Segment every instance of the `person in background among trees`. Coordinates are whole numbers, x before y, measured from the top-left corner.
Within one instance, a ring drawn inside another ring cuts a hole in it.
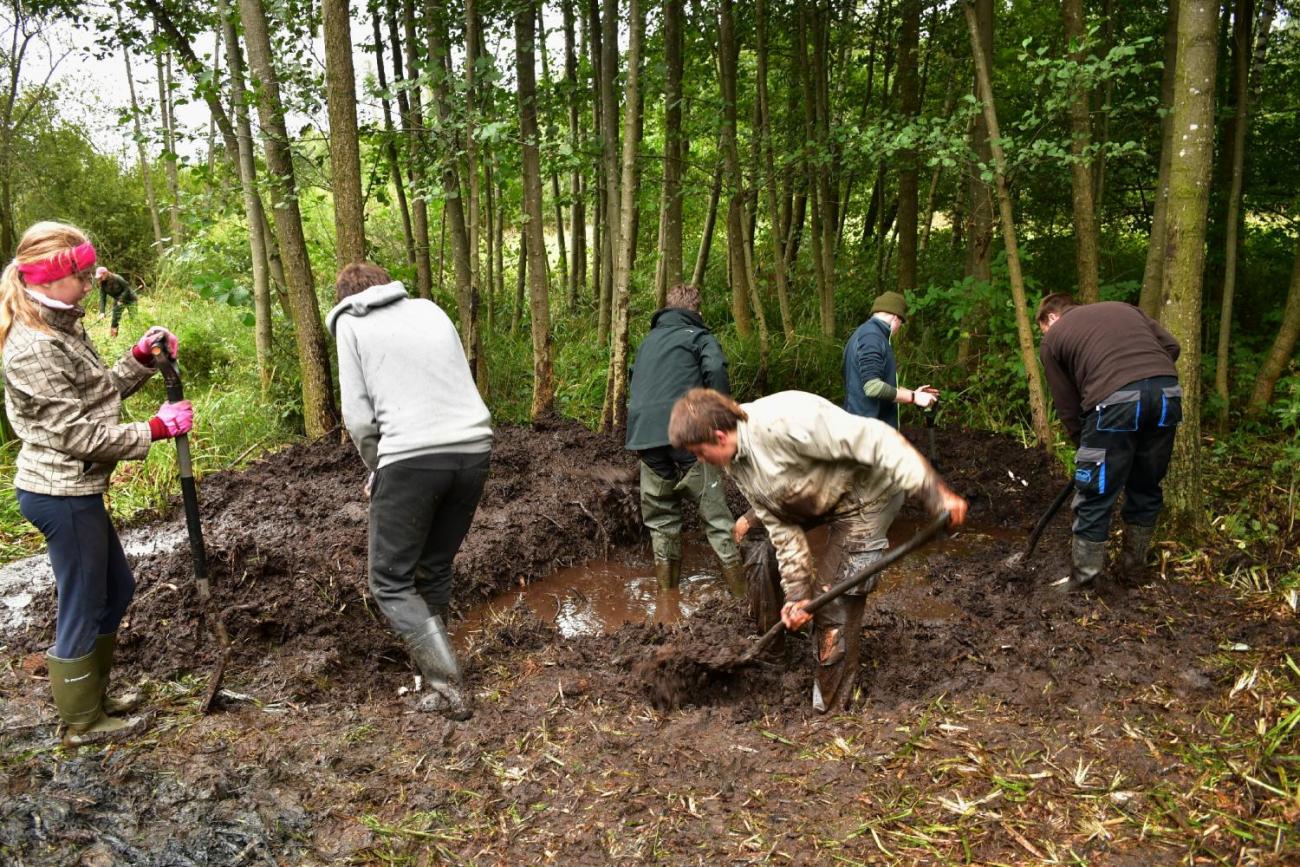
[[[725,469],[751,504],[775,546],[784,598],[780,617],[790,631],[814,620],[813,648],[817,664],[812,703],[818,713],[843,707],[853,692],[865,596],[875,588],[876,576],[810,615],[804,609],[811,598],[878,559],[878,552],[863,546],[878,534],[879,504],[909,493],[923,497],[933,513],[948,510],[952,526],[964,523],[968,503],[947,486],[930,465],[903,436],[879,420],[854,417],[817,395],[794,391],[781,392],[741,405],[714,390],[694,388],[675,404],[668,428],[673,447],[688,450],[702,461]],[[835,579],[820,581],[806,531],[822,524],[829,526],[827,573]]]
[[[1121,576],[1135,582],[1145,565],[1163,501],[1162,482],[1170,461],[1177,427],[1182,417],[1182,392],[1175,365],[1181,350],[1178,341],[1165,329],[1133,305],[1110,301],[1078,306],[1070,295],[1056,292],[1043,298],[1035,317],[1043,336],[1039,351],[1059,419],[1076,446],[1072,572],[1054,585],[1068,591],[1091,587],[1104,568],[1111,512],[1122,490],[1126,495],[1121,514],[1125,526],[1120,563]]]
[[[190,402],[164,403],[148,422],[121,423],[122,402],[155,373],[153,348],[164,340],[173,357],[179,348],[176,338],[165,328],[154,326],[111,368],[105,365],[84,331],[82,300],[89,294],[96,253],[85,234],[74,226],[41,221],[23,234],[14,257],[0,275],[0,343],[2,347],[6,411],[21,445],[14,482],[21,514],[41,531],[47,543],[57,594],[55,641],[47,656],[51,692],[65,730],[64,744],[73,745],[126,738],[143,728],[143,719],[112,716],[132,711],[139,702],[138,693],[111,699],[105,695],[114,658],[117,628],[134,594],[134,579],[103,499],[117,461],[145,459],[153,442],[190,432],[194,418]]]
[[[463,721],[473,715],[463,691],[461,671],[447,634],[454,558],[468,532],[488,476],[493,435],[489,412],[475,386],[458,332],[446,313],[430,300],[409,298],[403,284],[374,263],[354,263],[343,268],[336,281],[337,302],[325,321],[336,338],[344,422],[370,474],[364,490],[369,498],[369,585],[377,605],[403,639],[432,693],[420,702],[420,709]]]
[[[626,448],[639,453],[642,518],[651,535],[656,577],[661,588],[670,590],[679,584],[682,552],[682,502],[688,498],[697,505],[709,541],[720,561],[726,586],[737,597],[745,593],[745,582],[738,544],[731,535],[735,521],[726,500],[721,473],[711,465],[697,461],[692,453],[672,447],[669,442],[669,419],[674,403],[692,388],[704,386],[729,395],[726,359],[719,342],[700,317],[700,292],[693,284],[679,284],[667,291],[666,306],[652,315],[651,329],[639,347],[631,373]]]
[[[95,280],[99,288],[99,310],[101,317],[105,314],[108,297],[113,299],[113,304],[110,335],[116,337],[123,312],[137,301],[137,296],[127,280],[100,265],[95,272]]]

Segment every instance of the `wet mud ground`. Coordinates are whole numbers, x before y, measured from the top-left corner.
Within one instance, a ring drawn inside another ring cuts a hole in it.
[[[456,566],[453,626],[477,709],[472,721],[456,724],[413,710],[407,657],[367,599],[362,469],[350,445],[324,441],[290,448],[239,472],[205,478],[200,496],[216,590],[235,648],[217,711],[204,717],[195,710],[216,656],[198,618],[185,549],[136,556],[137,596],[121,634],[117,677],[145,688],[155,715],[148,734],[127,746],[59,749],[40,652],[51,636],[52,597],[38,599],[26,628],[0,637],[0,715],[3,719],[0,859],[15,864],[607,863],[612,861],[845,863],[926,861],[1030,863],[1061,859],[1113,864],[1175,863],[1239,852],[1231,821],[1196,812],[1209,799],[1250,802],[1247,780],[1204,777],[1191,745],[1212,741],[1225,714],[1249,718],[1250,700],[1220,659],[1239,652],[1270,662],[1296,646],[1300,631],[1288,613],[1244,605],[1218,583],[1172,581],[1158,569],[1146,585],[1065,598],[1042,586],[1068,570],[1068,517],[1058,516],[1027,569],[1005,565],[1060,484],[1058,468],[1012,441],[979,432],[939,430],[937,466],[971,502],[970,528],[888,572],[868,602],[857,703],[847,713],[820,717],[810,708],[809,648],[801,636],[788,640],[782,657],[710,683],[670,711],[653,704],[636,665],[666,647],[741,648],[751,634],[746,611],[722,591],[706,547],[691,547],[684,593],[609,633],[580,628],[593,592],[555,590],[553,608],[516,598],[520,586],[592,559],[618,565],[613,574],[644,589],[651,569],[638,521],[634,461],[612,441],[560,420],[542,429],[501,428],[485,497]],[[1256,846],[1247,861],[1283,863],[1289,848]],[[894,542],[925,518],[909,504]],[[156,531],[175,532],[176,515]]]

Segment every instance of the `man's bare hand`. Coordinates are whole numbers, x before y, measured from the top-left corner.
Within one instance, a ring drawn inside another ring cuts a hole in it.
[[[945,485],[940,485],[939,495],[942,508],[949,512],[951,526],[961,526],[965,521],[968,507],[968,503],[966,499],[957,494]]]
[[[747,515],[743,515],[735,522],[732,533],[735,543],[740,544],[748,532],[751,526],[749,519]]]
[[[789,631],[797,631],[811,621],[813,616],[805,610],[809,600],[800,600],[793,602],[788,602],[781,608],[781,620]]]

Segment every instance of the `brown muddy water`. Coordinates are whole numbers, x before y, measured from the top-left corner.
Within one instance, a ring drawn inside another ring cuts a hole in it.
[[[559,570],[524,587],[508,591],[471,608],[454,627],[456,645],[464,649],[475,635],[486,631],[509,610],[522,604],[542,621],[553,625],[564,638],[611,633],[626,624],[676,624],[725,593],[718,562],[706,544],[685,544],[680,588],[661,591],[653,574],[653,563],[648,559],[597,559]],[[942,598],[945,576],[929,564],[929,557],[939,552],[963,560],[991,539],[1019,540],[1020,534],[999,527],[966,528],[936,542],[884,572],[871,599],[875,605],[908,619],[924,623],[953,621],[962,615],[961,609]],[[900,518],[890,532],[891,545],[899,545],[919,529],[920,523]],[[827,557],[827,534],[824,527],[808,533],[818,562],[823,568]],[[834,576],[822,575],[826,583]]]

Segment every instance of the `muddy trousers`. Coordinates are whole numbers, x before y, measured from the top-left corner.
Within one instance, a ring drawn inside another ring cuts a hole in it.
[[[813,626],[813,650],[816,664],[813,697],[814,710],[823,712],[845,708],[851,697],[860,660],[860,648],[865,597],[875,589],[879,575],[875,574],[816,613]],[[888,547],[887,533],[903,504],[905,497],[901,491],[864,504],[850,516],[832,523],[829,536],[832,558],[833,582],[816,587],[818,593],[844,580],[883,557]]]
[[[739,563],[740,551],[732,535],[735,520],[727,503],[720,470],[702,461],[696,461],[678,480],[664,479],[642,460],[640,467],[641,510],[644,524],[650,532],[654,557],[658,561],[681,560],[682,500],[689,499],[697,505],[710,544],[724,566]]]
[[[1126,525],[1154,527],[1163,503],[1162,481],[1168,469],[1177,427],[1182,417],[1182,391],[1175,377],[1148,378],[1122,387],[1086,415],[1075,462],[1074,535],[1090,542],[1106,542],[1113,508],[1122,491],[1126,496],[1121,515]]]
[[[369,584],[375,602],[399,634],[410,635],[424,626],[434,610],[450,603],[453,560],[470,526],[489,471],[490,455],[486,453],[430,455],[386,466],[377,471],[371,493],[369,517]]]
[[[135,581],[101,495],[53,496],[17,490],[20,511],[45,537],[56,585],[57,601],[55,640],[50,652],[61,659],[78,659],[92,652],[98,636],[116,632],[134,593]]]

